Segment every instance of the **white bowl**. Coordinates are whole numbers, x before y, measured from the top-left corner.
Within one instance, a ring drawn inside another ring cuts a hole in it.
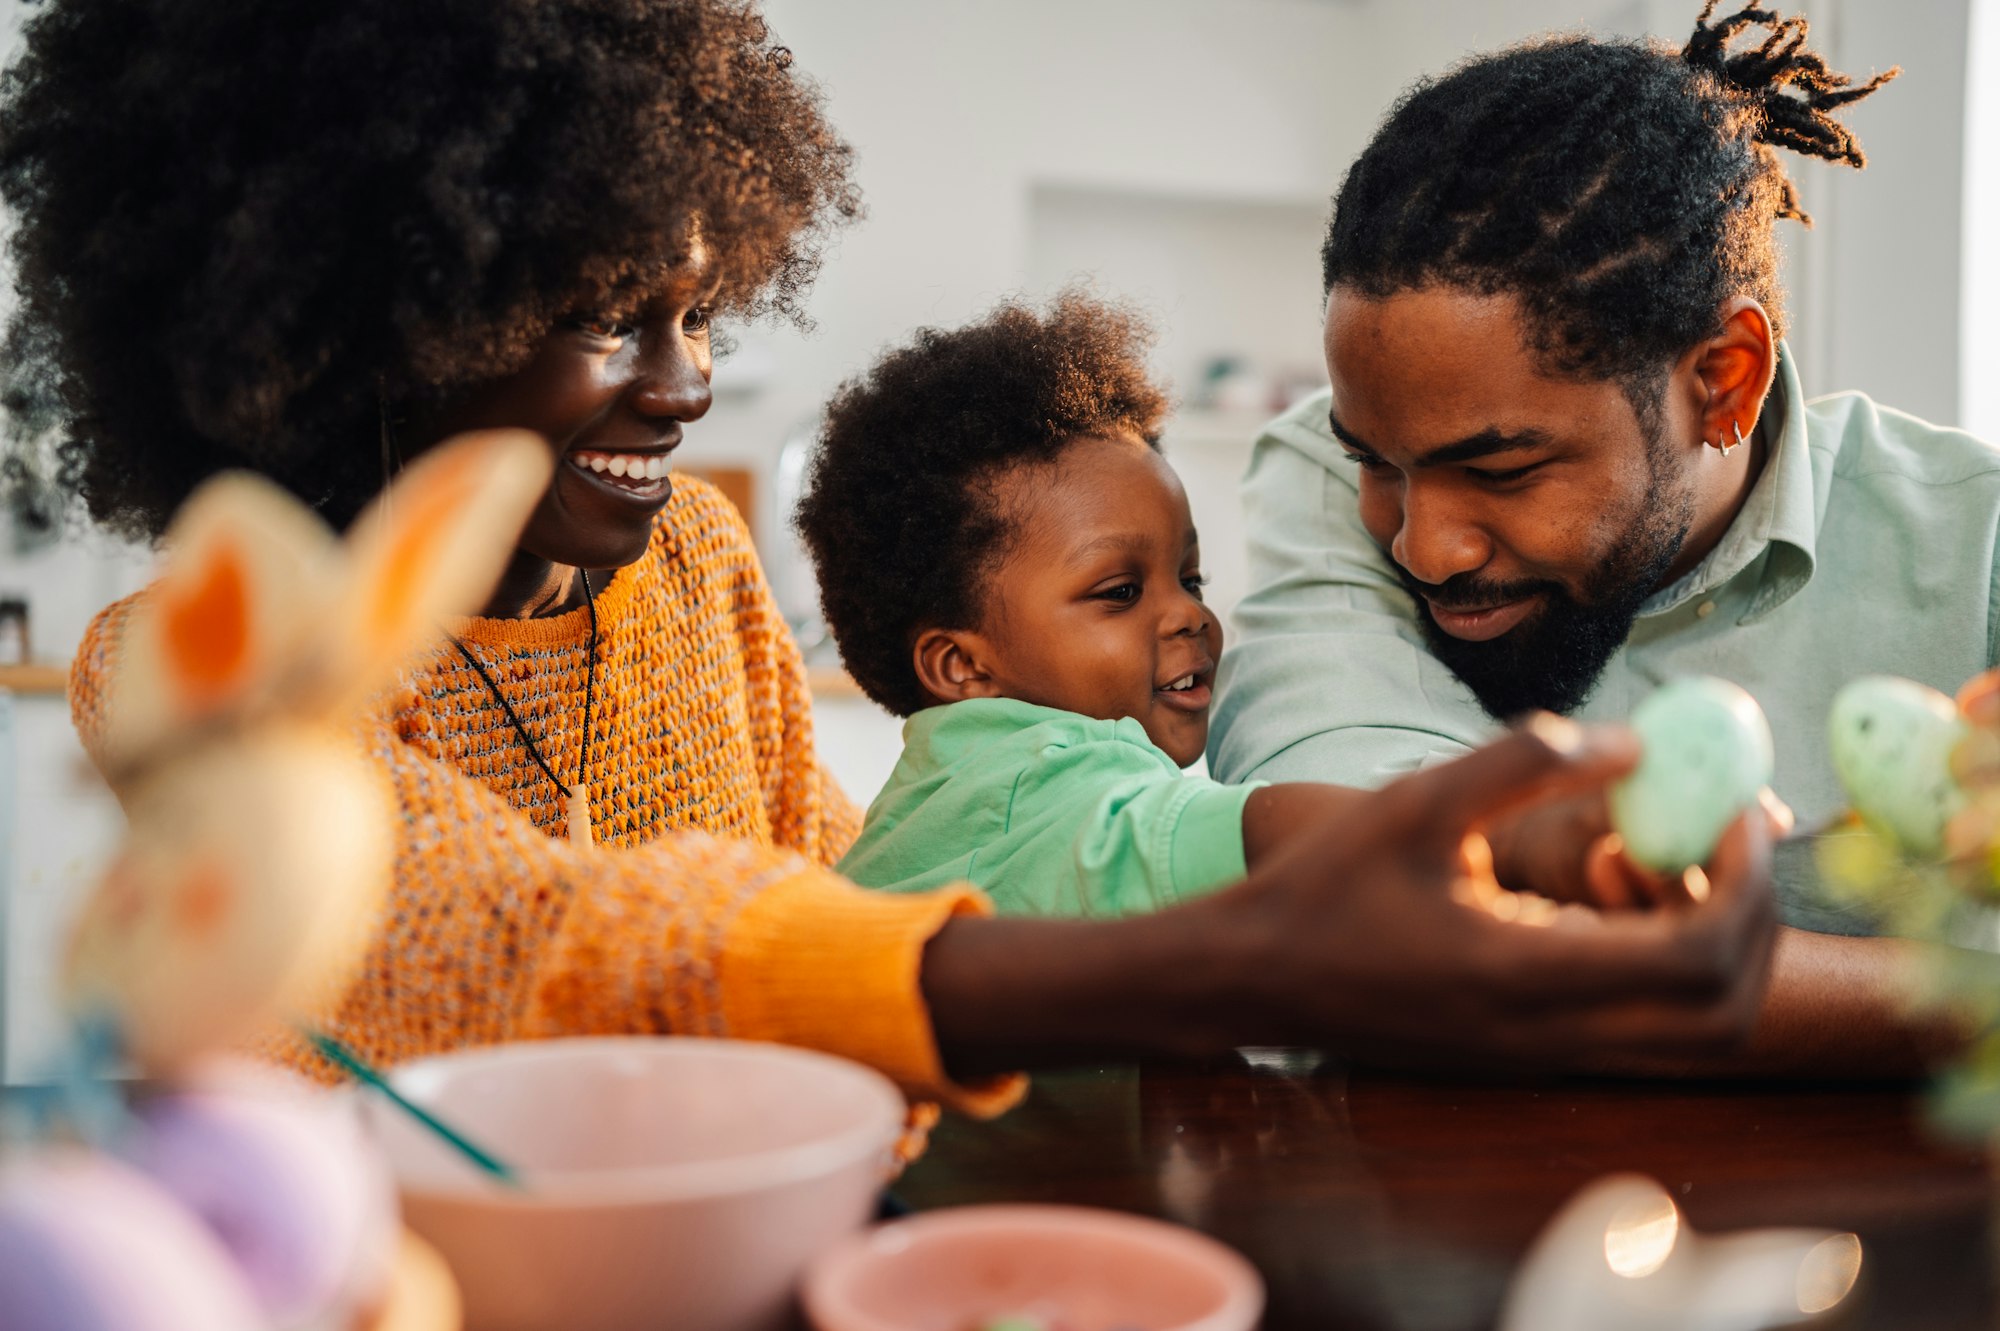
[[[690,1039],[633,1037],[530,1042],[458,1052],[405,1064],[391,1074],[395,1087],[520,1172],[526,1187],[516,1192],[495,1183],[381,1096],[363,1096],[367,1114],[396,1174],[408,1224],[440,1250],[464,1289],[467,1331],[627,1331],[655,1327],[686,1331],[762,1331],[787,1324],[800,1271],[816,1252],[864,1225],[872,1214],[906,1115],[902,1095],[881,1075],[831,1056],[773,1045]]]

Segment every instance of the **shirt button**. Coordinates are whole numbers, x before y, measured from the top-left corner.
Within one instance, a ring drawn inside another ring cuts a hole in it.
[[[1716,609],[1714,601],[1704,601],[1696,607],[1696,617],[1705,619],[1711,616]]]

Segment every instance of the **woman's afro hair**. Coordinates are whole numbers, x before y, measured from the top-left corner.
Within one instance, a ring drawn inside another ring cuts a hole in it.
[[[1042,310],[1015,301],[1001,305],[980,321],[954,330],[921,329],[910,344],[886,353],[865,376],[844,385],[829,404],[796,525],[816,564],[823,612],[851,675],[870,698],[899,716],[933,705],[914,672],[911,649],[925,628],[970,628],[981,621],[985,577],[1009,550],[1010,527],[993,482],[1015,468],[1053,462],[1067,445],[1080,438],[1129,433],[1156,448],[1168,400],[1146,369],[1151,332],[1134,314],[1070,290]]]
[[[830,229],[858,212],[848,150],[822,117],[820,100],[748,2],[710,0],[53,0],[26,28],[26,51],[0,80],[0,195],[19,220],[11,242],[21,295],[0,354],[0,379],[16,451],[55,436],[63,479],[98,520],[129,535],[156,535],[196,484],[223,467],[256,469],[343,523],[383,482],[381,437],[389,416],[516,369],[559,318],[633,302],[700,239],[724,276],[724,312],[796,316]]]

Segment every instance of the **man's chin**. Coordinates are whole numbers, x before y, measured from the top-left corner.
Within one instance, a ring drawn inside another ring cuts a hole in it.
[[[1419,613],[1424,634],[1433,654],[1470,690],[1488,714],[1504,722],[1536,709],[1565,715],[1581,707],[1590,697],[1614,653],[1623,645],[1634,616],[1624,614],[1602,615],[1571,604],[1567,612],[1545,603],[1510,630],[1487,640],[1464,639],[1445,631],[1425,608]]]

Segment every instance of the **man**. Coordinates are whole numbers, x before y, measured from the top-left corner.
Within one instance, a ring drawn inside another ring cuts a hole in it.
[[[1897,673],[1949,690],[1995,661],[1996,515],[2000,515],[2000,450],[1847,396],[1809,406],[1781,341],[1785,319],[1773,233],[1777,220],[1804,217],[1775,147],[1860,167],[1865,159],[1834,113],[1896,73],[1854,86],[1805,48],[1803,19],[1779,21],[1759,49],[1731,54],[1730,41],[1763,15],[1751,9],[1713,22],[1710,0],[1685,51],[1580,38],[1549,39],[1476,60],[1406,96],[1346,176],[1323,251],[1330,390],[1277,420],[1258,443],[1244,488],[1255,590],[1242,607],[1238,647],[1226,663],[1210,758],[1219,778],[1377,783],[1485,741],[1504,717],[1537,706],[1588,719],[1622,717],[1664,678],[1700,672],[1737,680],[1762,702],[1777,736],[1777,791],[1810,827],[1843,804],[1825,755],[1824,722],[1834,691],[1860,673]],[[1762,1034],[1765,1054],[1803,1067],[1860,1069],[1905,1061],[1912,1032],[1895,1024],[1894,944],[1793,934],[1783,939]],[[1797,919],[1832,923],[1801,902]]]

